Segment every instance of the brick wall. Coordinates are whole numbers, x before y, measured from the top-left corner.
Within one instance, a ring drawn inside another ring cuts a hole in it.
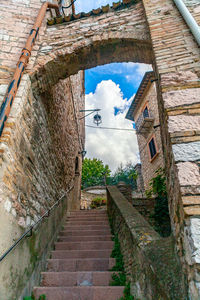
[[[157,96],[155,83],[153,83],[148,87],[146,89],[145,94],[143,98],[139,103],[134,112],[134,120],[137,122],[138,117],[141,115],[146,104],[148,105],[150,116],[155,119],[151,127],[143,135],[137,132],[137,137],[140,155],[141,165],[144,182],[144,188],[148,190],[150,181],[155,175],[155,171],[160,168],[164,168],[164,161],[162,145],[160,131],[160,127],[154,128],[152,127],[160,124],[157,100]],[[153,136],[157,146],[158,155],[152,160],[150,158],[148,143]]]

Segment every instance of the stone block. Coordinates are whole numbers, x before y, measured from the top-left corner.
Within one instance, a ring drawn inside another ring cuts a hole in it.
[[[184,162],[191,161],[196,161],[200,160],[200,141],[196,142],[178,144],[174,144],[172,147],[175,160],[176,161],[186,161]]]
[[[200,196],[183,196],[182,199],[183,205],[195,205],[199,204],[200,206]]]
[[[163,97],[165,108],[178,107],[176,106],[190,105],[193,103],[200,103],[200,88],[192,88],[190,89],[186,89],[170,91],[165,93],[163,93]]]
[[[192,116],[184,115],[181,115],[177,116],[169,116],[168,121],[168,128],[170,133],[172,133],[178,131],[198,130],[200,130],[200,116]]]
[[[178,172],[178,176],[180,184],[181,185],[189,186],[189,185],[193,186],[197,185],[197,187],[200,183],[200,176],[199,167],[197,164],[190,162],[181,162],[177,164]]]

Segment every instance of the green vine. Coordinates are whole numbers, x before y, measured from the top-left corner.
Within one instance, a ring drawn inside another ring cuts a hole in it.
[[[125,274],[123,258],[120,247],[120,243],[117,235],[115,235],[113,239],[114,243],[114,247],[111,254],[111,257],[115,258],[116,262],[115,266],[110,270],[113,271],[117,271],[117,273],[114,272],[112,275],[112,280],[110,281],[110,285],[113,286],[125,286],[123,294],[125,295],[119,299],[122,300],[134,300],[134,298],[130,293],[130,282],[126,284],[126,274]]]
[[[166,237],[170,235],[171,231],[170,220],[168,206],[168,201],[166,185],[166,179],[163,168],[159,168],[155,173],[156,176],[152,178],[149,185],[149,189],[146,191],[146,195],[149,199],[150,198],[154,195],[155,195],[155,203],[154,212],[151,216],[153,223],[154,228],[161,236]]]
[[[33,294],[32,296],[24,297],[23,300],[46,300],[46,296],[44,295],[40,295],[38,299],[36,299],[36,298]]]
[[[120,244],[119,240],[117,235],[115,235],[113,241],[114,239],[114,247],[111,254],[111,257],[116,259],[116,264],[112,269],[112,271],[117,271],[124,272],[124,266],[123,257],[121,253]]]
[[[118,300],[136,300],[130,293],[130,283],[131,282],[127,283],[124,289],[124,292],[122,293],[125,295]]]

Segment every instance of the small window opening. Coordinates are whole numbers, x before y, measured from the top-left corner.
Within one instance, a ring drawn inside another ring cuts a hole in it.
[[[76,174],[79,170],[79,161],[78,157],[76,157],[75,162],[75,172]]]
[[[149,143],[148,145],[151,159],[153,159],[157,153],[156,144],[155,145],[155,140],[156,139],[152,138]]]
[[[149,117],[149,111],[147,106],[146,106],[143,111],[143,117],[145,118]]]

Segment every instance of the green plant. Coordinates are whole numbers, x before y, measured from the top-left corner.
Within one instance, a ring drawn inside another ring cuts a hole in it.
[[[44,295],[40,295],[38,299],[36,299],[34,295],[26,297],[23,298],[23,300],[45,300],[46,298],[47,297],[43,294]]]
[[[124,292],[122,293],[125,295],[118,300],[136,300],[130,293],[130,283],[131,282],[127,283],[124,289]]]
[[[149,185],[149,189],[145,192],[147,197],[149,198],[155,195],[159,197],[163,197],[167,196],[166,181],[165,172],[164,174],[164,169],[160,168],[155,171],[155,176],[150,181]]]
[[[146,196],[149,198],[155,195],[155,203],[154,212],[151,216],[152,221],[153,219],[154,228],[161,236],[165,237],[170,235],[171,231],[169,212],[168,205],[168,201],[166,185],[166,179],[163,168],[160,168],[155,172],[156,176],[151,179],[149,186],[150,186],[149,190],[146,191]]]
[[[110,286],[124,286],[126,283],[126,276],[124,272],[121,272],[117,273],[113,273],[112,276],[112,280],[110,282]]]
[[[115,235],[114,240],[114,247],[112,251],[111,256],[112,257],[116,259],[116,263],[114,267],[113,266],[112,271],[119,271],[124,272],[124,266],[123,257],[121,253],[120,247],[120,243],[117,235]]]
[[[113,239],[114,243],[114,246],[111,255],[111,257],[115,258],[116,262],[115,266],[110,270],[113,271],[118,271],[118,273],[113,273],[112,278],[111,282],[110,280],[110,285],[113,286],[125,286],[123,294],[125,295],[118,300],[134,300],[134,298],[130,293],[130,282],[128,283],[126,283],[126,274],[125,274],[123,258],[120,247],[120,243],[117,235],[115,235]],[[113,228],[111,218],[109,218],[109,222],[111,227],[111,231],[113,232]]]
[[[103,205],[106,205],[106,199],[105,198],[97,197],[93,199],[90,205],[91,208],[93,209],[99,207]]]

